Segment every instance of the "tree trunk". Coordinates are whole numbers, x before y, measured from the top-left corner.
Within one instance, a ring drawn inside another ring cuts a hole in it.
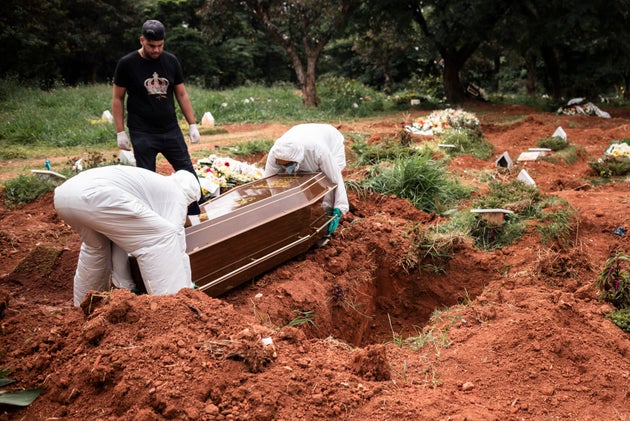
[[[302,101],[305,106],[305,99],[308,95],[307,91],[308,91],[307,87],[308,81],[307,72],[305,72],[303,64],[299,56],[294,49],[290,48],[286,48],[286,50],[289,55],[291,59],[298,83],[299,88],[302,94]]]
[[[549,74],[549,79],[551,86],[551,94],[554,99],[560,99],[562,95],[561,80],[559,66],[557,58],[552,48],[545,46],[541,47],[542,57],[545,63],[545,66]]]
[[[499,55],[495,55],[493,61],[493,69],[492,80],[491,84],[492,88],[495,93],[499,91],[500,86],[499,85],[499,79],[498,75],[501,69],[501,58]]]
[[[385,56],[382,61],[382,68],[384,79],[384,89],[383,89],[386,94],[390,94],[392,91],[393,84],[390,71],[390,58],[389,54],[385,54]]]
[[[536,91],[536,68],[537,56],[533,53],[529,53],[526,58],[527,68],[526,90],[526,94],[531,97],[535,95]]]
[[[443,79],[444,89],[447,101],[451,103],[456,103],[463,102],[465,98],[459,75],[460,68],[457,64],[457,62],[450,57],[444,57]]]
[[[316,90],[316,64],[318,55],[316,52],[308,51],[307,54],[307,66],[304,84],[302,87],[302,102],[305,107],[310,108],[315,108],[319,105],[319,101]]]

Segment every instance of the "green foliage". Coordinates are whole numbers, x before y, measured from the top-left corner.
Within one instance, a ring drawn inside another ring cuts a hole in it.
[[[29,157],[29,151],[26,150],[26,148],[14,145],[4,148],[0,149],[0,160],[26,159]]]
[[[384,161],[390,162],[402,157],[426,153],[418,149],[403,144],[396,139],[387,138],[382,142],[374,144],[369,144],[364,140],[360,139],[351,144],[351,149],[356,153],[357,157],[354,164],[356,166],[375,165]]]
[[[578,160],[581,149],[579,149],[574,145],[571,144],[566,147],[549,156],[541,157],[545,161],[555,163],[563,163],[569,165],[574,163]]]
[[[476,130],[468,128],[457,128],[448,130],[438,136],[441,143],[454,145],[455,149],[449,149],[449,154],[454,155],[459,155],[466,154],[482,160],[486,160],[492,156],[494,150],[493,145],[484,138],[480,130]]]
[[[365,85],[355,80],[339,77],[325,77],[318,81],[317,88],[321,103],[319,107],[322,111],[326,111],[332,115],[339,114],[344,114],[352,116],[366,116],[378,111],[383,111],[385,107],[385,100],[384,95]]]
[[[307,311],[303,311],[295,310],[293,311],[298,315],[288,323],[287,326],[295,327],[304,324],[310,324],[317,329],[318,328],[314,321],[315,314],[313,310]]]
[[[564,199],[549,198],[543,201],[543,208],[538,218],[536,227],[541,237],[542,242],[546,245],[557,244],[561,246],[568,246],[571,242],[570,236],[577,228],[577,211]],[[544,206],[548,204],[551,206]]]
[[[90,146],[110,144],[115,145],[115,130],[113,125],[100,120],[103,111],[109,109],[111,104],[111,87],[104,85],[85,87],[63,87],[49,91],[42,91],[38,89],[16,86],[7,80],[0,80],[0,136],[5,146],[15,149],[25,146],[72,147],[80,145]]]
[[[501,248],[511,244],[519,239],[522,235],[524,231],[524,227],[519,217],[514,217],[510,214],[506,214],[503,223],[499,225],[483,219],[479,217],[475,219],[470,229],[471,234],[475,239],[475,246],[484,249],[488,249]]]
[[[550,149],[554,151],[558,151],[567,147],[568,147],[569,143],[563,138],[559,136],[551,136],[553,137],[542,138],[537,141],[537,147],[542,148],[546,148]]]
[[[373,191],[388,195],[393,194],[408,200],[416,207],[426,212],[441,213],[446,207],[469,194],[469,189],[460,184],[447,173],[442,162],[432,160],[429,153],[401,157],[395,159],[391,165],[383,166],[374,169],[374,174],[366,179],[363,185]]]
[[[609,302],[619,309],[625,309],[630,308],[630,256],[617,252],[614,257],[608,258],[596,281],[596,286],[600,292],[598,299]]]
[[[606,156],[595,161],[591,161],[588,163],[589,167],[595,171],[598,176],[605,178],[609,178],[613,176],[622,176],[630,174],[630,158],[624,157]]]
[[[501,248],[518,240],[524,232],[524,220],[538,216],[542,205],[540,191],[535,187],[516,179],[506,183],[495,181],[489,182],[489,193],[479,197],[473,204],[473,208],[488,209],[502,209],[506,208],[512,210],[514,214],[505,214],[503,222],[499,224],[486,220],[480,214],[476,214],[466,220],[468,224],[468,229],[475,240],[475,245],[483,249]]]
[[[624,331],[630,333],[630,308],[621,309],[615,310],[605,316]]]
[[[27,406],[29,405],[38,397],[42,390],[40,387],[35,389],[12,391],[0,391],[0,405]],[[16,380],[5,377],[10,374],[10,370],[6,369],[2,369],[0,372],[0,387],[14,383]]]
[[[437,104],[443,103],[445,94],[444,91],[444,85],[441,77],[433,74],[416,74],[411,77],[406,86],[406,90],[399,94],[400,100],[396,100],[397,105],[402,106],[405,99],[420,98],[421,102],[420,108],[431,109],[435,109]],[[404,97],[408,95],[412,95],[412,97],[406,98]],[[410,105],[408,101],[406,105]]]
[[[411,229],[414,236],[413,246],[409,251],[408,255],[403,263],[403,267],[407,270],[417,267],[423,271],[437,273],[446,273],[446,267],[455,254],[462,247],[470,233],[461,231],[455,225],[451,225],[449,229],[442,233],[439,228],[433,227],[424,230],[421,223]]]
[[[205,158],[213,154],[223,156],[227,156],[238,159],[250,158],[257,155],[264,155],[270,150],[274,142],[273,140],[258,140],[254,141],[250,141],[223,146],[217,146],[213,149],[197,149],[192,153],[193,157],[201,158]]]
[[[348,82],[352,89],[336,91],[325,86],[317,85],[321,98],[321,105],[317,108],[309,108],[303,107],[300,92],[291,84],[276,84],[270,87],[252,84],[244,85],[233,89],[217,91],[209,91],[193,86],[188,89],[194,109],[200,114],[206,111],[211,111],[217,125],[236,123],[259,123],[271,121],[284,122],[306,121],[313,122],[331,121],[359,116],[371,115],[393,107],[382,95],[366,87],[360,86],[354,82]],[[358,109],[352,106],[356,102]]]
[[[630,173],[630,155],[624,150],[627,145],[630,145],[630,138],[625,138],[618,141],[611,142],[603,158],[589,162],[589,166],[601,177],[605,178],[609,178],[613,176],[622,176]]]
[[[540,190],[536,187],[522,182],[519,180],[515,179],[505,183],[497,181],[492,181],[488,183],[489,191],[486,195],[480,197],[472,204],[476,208],[503,208],[508,204],[518,203],[520,209],[518,213],[522,214],[527,217],[532,216],[538,212],[538,208],[533,205],[537,203],[541,200]]]
[[[272,140],[261,140],[259,141],[252,141],[244,142],[228,146],[227,149],[230,155],[241,158],[248,157],[255,155],[259,155],[266,154],[270,150],[273,145],[274,141]]]
[[[17,178],[9,180],[4,183],[4,188],[2,193],[4,197],[7,208],[16,208],[33,201],[42,194],[52,191],[59,184],[48,177],[42,177],[35,174],[30,175],[21,175]]]

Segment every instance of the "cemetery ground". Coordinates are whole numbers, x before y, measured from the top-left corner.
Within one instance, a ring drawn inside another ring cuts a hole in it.
[[[420,211],[401,198],[349,190],[351,210],[343,219],[329,245],[310,251],[215,299],[197,290],[184,290],[174,296],[137,296],[123,289],[93,295],[83,308],[72,307],[72,282],[80,245],[79,237],[54,214],[51,192],[16,210],[0,204],[0,364],[16,382],[2,391],[42,388],[41,394],[27,407],[0,405],[0,420],[90,419],[95,420],[339,420],[630,420],[630,335],[606,318],[613,305],[599,300],[595,282],[606,261],[618,252],[630,254],[630,237],[613,234],[619,226],[630,227],[630,184],[627,177],[600,178],[587,164],[601,157],[611,141],[630,137],[630,108],[606,109],[613,117],[567,116],[516,105],[472,103],[462,107],[478,116],[482,133],[494,147],[494,156],[486,161],[460,154],[449,161],[448,169],[479,194],[488,189],[480,173],[508,182],[524,168],[544,195],[565,199],[577,212],[567,244],[544,243],[533,219],[518,242],[498,249],[482,250],[466,239],[455,242],[451,259],[431,270],[413,260],[414,228],[444,223],[449,217]],[[377,143],[399,132],[403,120],[426,113],[412,110],[409,114],[331,123],[349,137],[353,133],[369,133],[368,142]],[[518,154],[536,146],[536,140],[550,136],[560,126],[579,153],[573,163],[543,159],[517,163]],[[277,124],[223,126],[225,134],[206,136],[191,150],[279,136],[290,126]],[[515,166],[499,170],[494,160],[507,151]],[[349,164],[344,173],[346,180],[356,180],[363,171]],[[168,174],[170,167],[162,160],[158,171]],[[414,135],[415,143],[429,139]]]

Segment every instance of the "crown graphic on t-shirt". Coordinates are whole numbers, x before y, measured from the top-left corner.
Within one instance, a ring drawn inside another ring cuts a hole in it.
[[[152,78],[145,79],[144,85],[149,95],[165,95],[168,89],[169,83],[168,79],[162,77],[162,78],[158,76],[157,72],[153,72]]]

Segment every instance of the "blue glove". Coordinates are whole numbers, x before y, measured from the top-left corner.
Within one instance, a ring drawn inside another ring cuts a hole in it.
[[[342,211],[338,208],[334,208],[332,212],[332,216],[334,216],[334,217],[331,221],[328,226],[328,235],[331,235],[337,228],[339,224],[340,219],[342,215]]]

